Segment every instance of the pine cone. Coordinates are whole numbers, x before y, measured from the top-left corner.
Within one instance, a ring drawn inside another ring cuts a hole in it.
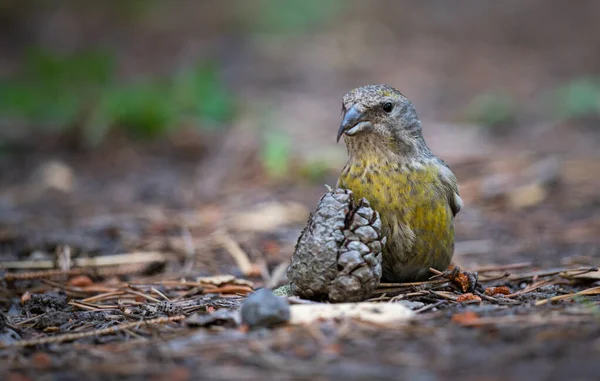
[[[382,273],[381,263],[382,259],[382,249],[386,238],[381,236],[381,221],[378,213],[371,208],[367,200],[363,198],[355,205],[351,190],[337,189],[325,194],[319,202],[315,211],[309,219],[307,226],[301,233],[292,258],[292,262],[287,271],[293,294],[310,299],[321,299],[326,297],[332,302],[347,302],[360,301],[368,298],[379,284]]]

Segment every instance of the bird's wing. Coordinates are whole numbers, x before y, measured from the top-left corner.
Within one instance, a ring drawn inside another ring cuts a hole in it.
[[[459,195],[459,192],[457,180],[455,176],[450,169],[444,162],[440,160],[440,179],[447,197],[450,206],[454,216],[460,211],[463,205],[462,199]]]

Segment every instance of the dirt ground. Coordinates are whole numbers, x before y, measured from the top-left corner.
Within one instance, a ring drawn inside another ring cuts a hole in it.
[[[405,378],[414,379],[588,379],[599,370],[596,359],[600,348],[597,272],[592,269],[598,262],[598,179],[563,168],[600,167],[599,160],[569,158],[556,170],[556,163],[529,159],[469,161],[452,165],[463,185],[468,206],[458,222],[456,259],[466,268],[479,271],[483,286],[508,286],[509,297],[492,296],[480,302],[457,302],[461,291],[446,284],[384,288],[374,295],[374,303],[411,301],[408,306],[420,311],[415,320],[392,330],[358,322],[324,322],[307,327],[293,326],[248,333],[226,315],[195,324],[167,319],[198,314],[207,316],[236,308],[252,288],[244,282],[211,280],[210,275],[229,274],[252,281],[255,288],[263,285],[290,255],[309,207],[294,190],[266,198],[258,192],[239,201],[234,191],[229,198],[189,208],[181,199],[191,163],[169,157],[168,170],[152,166],[164,153],[151,154],[146,146],[137,155],[139,168],[119,168],[123,175],[110,183],[97,175],[117,176],[102,155],[93,180],[106,185],[107,192],[90,197],[53,189],[42,192],[45,168],[36,168],[25,186],[12,185],[24,204],[2,214],[2,259],[28,264],[33,268],[3,270],[2,311],[3,379],[85,378],[180,379],[266,379],[322,378],[377,379]],[[131,264],[66,270],[37,270],[31,260],[64,261],[66,249],[74,261],[110,254],[141,252],[161,254],[149,263],[132,257]],[[480,172],[518,173],[545,166],[556,172],[551,182],[537,176],[519,185],[507,184],[505,193],[485,195]],[[248,253],[252,266],[245,275],[228,250],[221,233]],[[143,183],[153,183],[152,176],[179,176],[164,190]],[[36,344],[35,340],[85,332],[94,336]],[[136,326],[97,335],[93,332],[130,323]],[[121,202],[113,193],[120,189],[135,191]],[[275,222],[256,223],[255,217],[276,214]],[[130,174],[143,172],[150,174],[141,181],[129,179]],[[79,174],[78,157],[73,156],[70,169]],[[77,189],[85,188],[84,175],[77,177]],[[19,347],[20,340],[34,340],[26,348]],[[34,163],[53,168],[39,157]],[[315,199],[324,191],[315,185]],[[584,274],[574,278],[568,269]],[[166,300],[178,302],[158,308]]]
[[[251,107],[240,114],[227,132],[197,132],[184,130],[160,142],[136,142],[116,133],[93,151],[74,146],[68,136],[35,135],[13,142],[0,158],[0,350],[0,378],[4,380],[150,379],[155,380],[227,379],[520,380],[592,380],[600,373],[600,198],[600,116],[556,121],[533,98],[571,75],[598,75],[600,56],[589,52],[598,42],[598,26],[588,21],[597,5],[565,10],[555,1],[544,7],[534,1],[523,8],[470,6],[436,13],[435,1],[426,6],[405,6],[401,22],[386,16],[386,8],[356,6],[332,30],[319,31],[315,38],[294,40],[295,56],[276,42],[261,54],[249,40],[206,38],[213,52],[225,43],[245,47],[223,58],[234,87],[247,104],[266,99],[273,111],[270,123],[291,134],[294,144],[290,174],[282,179],[269,178],[261,166],[254,127],[263,121]],[[344,149],[334,145],[341,94],[364,82],[387,82],[399,86],[414,102],[423,119],[425,135],[434,152],[446,160],[458,178],[465,206],[457,218],[455,260],[465,269],[478,272],[480,283],[489,290],[467,298],[457,286],[439,279],[419,285],[383,285],[369,301],[373,303],[402,303],[417,312],[414,319],[391,328],[355,320],[328,321],[251,331],[241,325],[235,311],[255,288],[285,284],[282,274],[308,216],[328,184],[333,185],[344,159]],[[502,84],[521,104],[514,123],[494,131],[463,123],[460,116],[475,93]],[[316,181],[302,177],[302,162],[311,157],[327,157],[327,171]],[[124,31],[123,61],[134,67],[141,64],[127,55],[148,43],[143,32],[131,35]],[[164,36],[160,43],[174,49],[170,42],[198,32],[191,28]],[[363,18],[382,22],[377,29],[357,22]],[[588,35],[586,42],[573,43],[581,33]],[[418,24],[419,15],[429,15],[428,22]],[[181,17],[196,7],[189,2]],[[13,53],[13,47],[2,43],[1,48]]]

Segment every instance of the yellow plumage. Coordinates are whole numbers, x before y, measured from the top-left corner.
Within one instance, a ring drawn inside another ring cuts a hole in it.
[[[415,166],[386,164],[381,165],[375,160],[348,164],[338,180],[338,187],[352,190],[356,199],[365,198],[369,200],[373,208],[379,211],[382,221],[383,232],[387,239],[387,244],[384,250],[384,278],[389,281],[410,281],[427,277],[429,267],[444,269],[449,265],[452,256],[454,236],[452,212],[445,196],[438,166],[434,163]]]

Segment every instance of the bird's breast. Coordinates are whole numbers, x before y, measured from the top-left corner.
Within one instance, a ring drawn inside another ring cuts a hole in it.
[[[338,180],[338,187],[349,189],[353,191],[355,199],[366,198],[381,215],[384,225],[399,223],[404,224],[417,233],[421,231],[436,235],[446,235],[447,226],[452,220],[450,208],[444,194],[442,185],[439,176],[439,167],[434,163],[421,162],[400,164],[370,160],[355,162],[349,160]]]

